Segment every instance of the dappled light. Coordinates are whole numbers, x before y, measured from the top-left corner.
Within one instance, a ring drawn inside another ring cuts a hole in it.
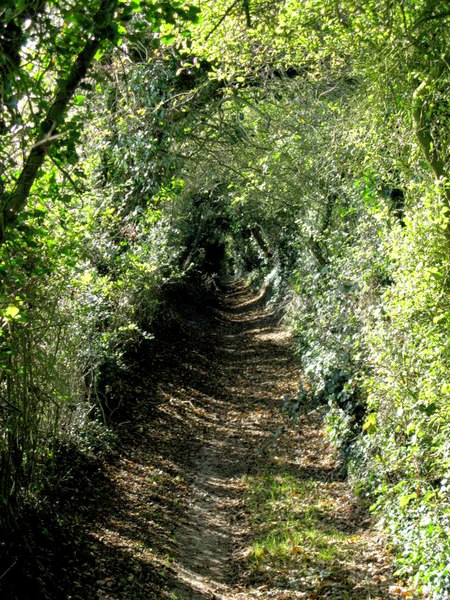
[[[296,599],[313,600],[450,599],[450,258],[450,61],[448,0],[73,0],[3,0],[0,11],[0,598],[7,600],[71,600]]]

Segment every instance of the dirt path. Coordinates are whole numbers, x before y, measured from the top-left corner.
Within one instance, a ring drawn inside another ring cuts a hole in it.
[[[34,576],[35,588],[10,598],[92,600],[150,600],[288,598],[351,600],[414,597],[392,581],[390,560],[340,473],[334,452],[324,435],[320,411],[306,411],[295,430],[288,427],[280,411],[284,395],[295,396],[299,373],[289,335],[265,307],[262,297],[255,297],[241,284],[232,285],[214,309],[190,308],[187,301],[180,318],[181,329],[141,357],[116,394],[119,401],[117,415],[121,437],[119,452],[114,460],[86,465],[85,471],[63,482],[55,504],[63,535],[42,542],[42,576]]]
[[[213,387],[200,401],[193,396],[191,408],[197,415],[198,436],[202,442],[189,463],[191,469],[187,504],[182,523],[175,531],[178,550],[173,566],[177,580],[171,589],[171,598],[190,599],[212,598],[225,599],[268,598],[381,598],[412,597],[390,579],[391,566],[380,539],[370,530],[368,521],[341,475],[334,452],[324,435],[320,411],[311,411],[303,416],[299,428],[290,429],[279,414],[283,396],[295,396],[299,373],[287,332],[263,305],[261,297],[253,297],[245,287],[237,285],[224,296],[222,310],[217,313],[217,338],[209,355],[206,375]],[[266,540],[279,535],[286,547],[282,558],[266,544],[266,556],[256,557],[254,540]],[[279,518],[285,512],[294,514],[296,522],[288,522],[288,538],[273,521],[264,522],[265,503],[274,509],[268,518]],[[272,498],[291,476],[297,477],[300,486],[288,490],[288,506]],[[313,521],[318,532],[312,542],[299,541],[297,529],[311,529]],[[339,551],[330,554],[325,561],[320,557],[320,550],[339,544]],[[307,486],[307,498],[302,498],[301,482]],[[301,514],[311,513],[302,524]]]
[[[216,314],[219,344],[210,353],[210,366],[214,379],[213,393],[203,398],[196,408],[202,416],[201,427],[203,443],[191,464],[192,474],[187,510],[183,522],[175,533],[180,550],[174,566],[180,580],[171,592],[180,598],[245,598],[247,593],[237,585],[236,549],[243,543],[240,514],[245,476],[271,439],[273,431],[272,414],[284,392],[295,389],[297,368],[288,349],[289,340],[286,332],[276,325],[274,317],[262,308],[262,298],[252,296],[243,286],[235,286],[223,298],[223,309]]]

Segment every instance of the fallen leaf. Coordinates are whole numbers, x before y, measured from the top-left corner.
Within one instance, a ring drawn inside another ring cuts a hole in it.
[[[389,589],[389,593],[394,595],[399,596],[402,598],[413,598],[414,596],[413,592],[412,591],[398,585],[394,585],[396,586],[390,586]]]

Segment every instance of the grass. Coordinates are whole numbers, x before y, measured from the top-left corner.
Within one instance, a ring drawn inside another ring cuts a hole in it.
[[[274,465],[258,475],[247,477],[246,509],[249,513],[253,539],[247,553],[247,570],[253,583],[273,581],[287,590],[322,590],[333,585],[341,599],[353,597],[348,595],[357,581],[355,573],[348,567],[360,537],[339,514],[339,508],[336,504],[340,483],[318,481],[314,479],[300,479],[280,470],[279,466]]]

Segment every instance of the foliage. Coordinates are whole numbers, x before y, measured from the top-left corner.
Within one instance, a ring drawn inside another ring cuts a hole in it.
[[[157,321],[171,316],[163,307],[170,289],[181,289],[187,278],[214,286],[221,277],[240,275],[259,282],[270,273],[276,290],[272,301],[284,310],[293,331],[303,375],[299,401],[307,395],[328,406],[329,430],[355,483],[380,513],[399,548],[403,572],[412,575],[438,599],[448,594],[446,557],[449,408],[448,297],[449,110],[447,94],[449,79],[448,3],[444,1],[305,1],[199,2],[200,10],[182,2],[94,0],[87,2],[6,2],[0,10],[1,186],[1,245],[0,493],[10,519],[16,499],[40,488],[40,471],[59,443],[80,443],[97,418],[112,420],[108,400],[115,374],[126,369],[129,351],[154,335]]]
[[[177,186],[161,187],[166,168],[163,139],[143,140],[142,128],[133,127],[139,114],[153,130],[161,123],[160,108],[168,74],[156,57],[151,67],[139,60],[132,75],[111,52],[95,58],[102,61],[75,97],[56,144],[48,150],[49,163],[37,173],[23,201],[28,200],[26,209],[15,213],[16,223],[1,246],[2,306],[2,352],[0,361],[1,415],[0,420],[1,494],[7,520],[13,519],[16,502],[42,488],[42,470],[62,444],[76,444],[88,451],[94,437],[100,437],[96,420],[109,420],[112,407],[107,405],[114,374],[125,367],[123,356],[133,347],[152,336],[152,325],[160,305],[162,285],[177,276],[177,253],[170,240],[170,221],[163,209],[177,193]],[[80,4],[69,13],[57,3],[46,13],[43,5],[33,5],[37,15],[31,16],[29,5],[19,6],[5,10],[6,30],[24,28],[16,49],[22,59],[5,71],[5,88],[17,98],[17,107],[8,110],[8,96],[4,90],[5,119],[17,119],[24,127],[8,122],[3,147],[5,159],[4,186],[6,197],[17,189],[31,155],[23,161],[18,154],[39,138],[41,124],[52,109],[52,94],[60,93],[60,81],[80,47],[82,34],[89,37],[96,26]],[[149,19],[155,7],[138,3],[120,6],[117,19],[132,20],[139,31],[141,18]],[[154,33],[163,19],[174,22],[174,7],[166,3],[153,15]],[[55,59],[55,36],[59,34],[61,22],[68,36],[62,38]],[[119,115],[118,104],[122,95],[135,99]],[[196,13],[178,6],[179,15],[194,18]],[[127,161],[131,150],[141,149],[136,162]],[[88,121],[92,124],[82,133],[79,126]],[[108,115],[113,131],[105,127]],[[155,87],[144,87],[147,80]],[[119,84],[111,87],[111,78]]]

